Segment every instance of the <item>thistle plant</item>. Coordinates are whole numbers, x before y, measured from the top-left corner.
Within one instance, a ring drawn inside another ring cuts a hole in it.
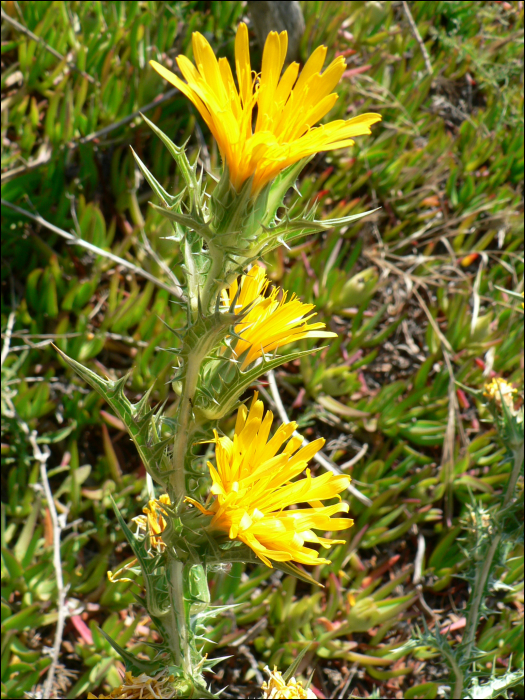
[[[487,605],[487,598],[501,590],[514,591],[513,587],[507,585],[496,576],[496,568],[503,565],[516,543],[523,539],[523,496],[518,494],[518,481],[523,469],[524,449],[524,410],[515,408],[516,388],[503,378],[496,377],[484,386],[484,390],[473,390],[461,385],[476,397],[483,400],[494,424],[505,450],[503,462],[510,465],[509,477],[500,501],[490,509],[473,499],[462,521],[464,533],[462,548],[471,565],[465,576],[470,586],[470,594],[467,604],[465,629],[461,643],[453,649],[437,629],[433,637],[426,629],[422,642],[440,651],[451,672],[451,698],[496,698],[513,686],[523,683],[523,668],[513,673],[510,669],[502,675],[489,674],[483,664],[484,652],[476,648],[476,638],[481,619],[495,612]]]
[[[126,661],[126,681],[110,697],[213,697],[202,675],[219,660],[207,658],[200,649],[207,622],[228,608],[211,607],[206,574],[211,566],[233,562],[260,562],[312,581],[296,564],[327,563],[312,544],[328,550],[335,542],[313,532],[346,530],[353,522],[347,517],[332,517],[348,511],[348,505],[337,496],[348,487],[350,477],[328,473],[313,477],[306,465],[325,443],[322,438],[303,446],[294,422],[279,427],[271,437],[273,418],[255,392],[247,407],[240,398],[266,372],[315,350],[282,350],[298,339],[332,337],[322,323],[310,323],[314,308],[276,288],[267,294],[269,283],[258,261],[267,252],[307,235],[347,223],[366,214],[321,221],[315,220],[315,206],[306,206],[301,216],[291,218],[283,200],[307,162],[318,152],[353,145],[353,137],[370,133],[370,126],[381,119],[374,113],[312,127],[333,107],[338,95],[332,92],[346,68],[341,56],[322,71],[327,48],[316,49],[299,75],[299,64],[291,63],[281,77],[287,50],[287,32],[270,34],[265,45],[260,76],[251,70],[247,26],[240,24],[235,43],[237,86],[227,59],[217,59],[205,38],[197,32],[192,36],[196,67],[183,55],[176,60],[185,81],[152,60],[151,66],[192,101],[217,141],[224,167],[210,194],[196,164],[147,118],[143,118],[170,151],[186,183],[181,194],[169,195],[135,153],[136,164],[162,204],[153,206],[171,222],[172,240],[180,246],[181,302],[186,312],[186,325],[173,330],[175,366],[172,385],[177,398],[174,406],[149,407],[151,389],[134,405],[124,394],[127,376],[115,381],[103,378],[61,353],[66,362],[106,399],[128,430],[147,471],[161,493],[150,499],[132,532],[115,506],[116,516],[136,558],[145,589],[136,601],[146,608],[161,637],[149,661],[140,659],[108,639]],[[233,439],[221,434],[218,421],[238,410]],[[272,671],[268,697],[284,697],[275,693],[288,682]],[[205,442],[215,444],[215,461],[204,465],[201,454]],[[109,574],[111,580],[122,580],[123,571]],[[204,502],[205,483],[212,484]]]

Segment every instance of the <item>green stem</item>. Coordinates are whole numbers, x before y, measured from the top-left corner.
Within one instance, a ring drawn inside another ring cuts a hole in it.
[[[170,611],[170,646],[174,654],[174,660],[177,666],[181,667],[187,677],[192,678],[193,674],[188,633],[187,619],[185,608],[183,574],[184,563],[178,560],[170,552],[169,571],[169,592],[171,604]]]
[[[451,667],[456,679],[454,689],[454,693],[452,697],[460,699],[462,696],[461,694],[463,690],[464,678],[464,674],[453,653],[448,654],[444,651],[446,657],[451,666]]]
[[[193,409],[201,365],[216,340],[220,326],[205,325],[199,331],[194,328],[200,321],[197,316],[199,312],[198,291],[195,285],[196,273],[189,244],[186,245],[186,255],[188,274],[188,297],[192,319],[183,346],[183,355],[185,359],[184,376],[182,380],[182,390],[177,412],[177,427],[173,446],[172,467],[169,479],[169,494],[172,502],[179,503],[187,494],[186,467],[193,437],[198,426],[193,415]],[[175,662],[183,671],[186,678],[193,679],[194,672],[191,653],[191,631],[188,626],[189,591],[185,591],[184,574],[184,567],[192,565],[180,561],[176,550],[170,547],[167,552],[168,556],[168,577],[170,602],[169,641]],[[210,248],[212,263],[206,277],[206,281],[201,293],[201,306],[206,317],[225,283],[220,280],[223,275],[224,253],[216,248]]]
[[[186,239],[184,247],[184,260],[186,268],[187,284],[187,292],[191,316],[194,320],[198,312],[197,289],[197,271],[192,250],[191,243]]]
[[[170,480],[170,497],[180,498],[186,495],[185,472],[185,465],[191,439],[195,427],[192,420],[193,403],[201,365],[210,349],[207,341],[213,337],[213,331],[209,331],[209,338],[201,337],[196,347],[188,347],[185,354],[187,358],[182,391],[178,411],[178,425],[174,444],[172,465],[173,471]],[[212,261],[201,296],[201,303],[205,314],[209,312],[211,307],[215,305],[216,298],[225,284],[221,279],[223,273],[224,253],[215,246],[210,246],[210,253]],[[192,312],[197,302],[196,292],[189,287],[189,299]]]
[[[170,477],[170,498],[175,501],[186,496],[185,464],[190,435],[193,432],[190,425],[191,421],[193,402],[198,380],[200,366],[202,361],[200,355],[193,356],[190,354],[187,360],[186,373],[183,382],[183,388],[178,409],[178,425],[173,448],[172,469]]]
[[[499,532],[494,538],[483,560],[478,562],[475,581],[473,588],[472,600],[466,623],[464,639],[462,643],[464,647],[464,658],[469,660],[474,644],[478,624],[479,610],[485,590],[487,580],[491,570],[494,557],[503,535]],[[513,466],[502,505],[503,509],[507,507],[512,499],[523,461],[523,443],[513,449]],[[460,671],[456,676],[456,681],[452,697],[461,698],[463,689],[463,675]]]
[[[473,589],[472,601],[466,623],[466,628],[465,639],[463,643],[465,647],[464,655],[465,659],[469,659],[471,654],[475,639],[478,624],[479,610],[485,590],[485,585],[491,569],[494,556],[501,540],[501,534],[498,534],[493,540],[485,557],[482,562],[478,562],[475,581]],[[456,675],[456,680],[454,690],[452,697],[457,698],[461,698],[463,689],[464,677],[462,672]]]
[[[523,453],[524,446],[523,442],[513,449],[513,469],[511,473],[503,503],[503,509],[507,506],[513,496],[515,487],[519,476],[524,457],[524,451]]]
[[[224,253],[215,246],[210,245],[209,252],[212,259],[212,263],[206,277],[206,282],[203,289],[201,299],[203,309],[207,312],[211,311],[211,307],[214,306],[217,296],[226,285],[220,279],[224,272],[223,268],[224,264]]]

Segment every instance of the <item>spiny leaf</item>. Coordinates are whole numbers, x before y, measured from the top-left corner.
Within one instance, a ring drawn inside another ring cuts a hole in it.
[[[204,417],[210,420],[216,420],[230,413],[235,409],[238,397],[256,381],[261,376],[270,370],[275,368],[283,364],[318,351],[323,348],[313,348],[308,350],[292,352],[288,354],[267,359],[264,356],[261,363],[243,372],[238,369],[238,376],[222,391],[218,392],[215,396],[215,401],[218,405],[218,408],[199,408]]]
[[[115,641],[100,627],[99,630],[103,636],[108,642],[122,657],[126,663],[126,668],[130,670],[136,670],[136,672],[145,673],[150,676],[153,676],[158,670],[159,664],[156,662],[147,661],[138,658],[123,648]]]
[[[154,177],[135,152],[132,147],[130,147],[135,160],[140,170],[148,183],[158,197],[168,206],[173,207],[177,205],[180,201],[181,197],[173,196],[167,193]]]
[[[327,227],[338,227],[356,220],[358,220],[375,212],[381,208],[379,207],[375,208],[375,209],[364,212],[357,214],[347,216],[336,219],[330,219],[315,221],[315,223],[321,224]]]
[[[166,606],[159,606],[159,600],[165,597],[163,594],[159,599],[158,590],[158,583],[165,583],[165,576],[162,574],[156,574],[155,571],[158,567],[159,563],[159,557],[153,557],[148,554],[145,544],[145,539],[139,540],[131,531],[123,519],[121,514],[111,495],[110,498],[114,512],[125,536],[141,566],[146,592],[146,606],[149,611],[157,615],[161,615],[166,611]],[[166,595],[166,604],[169,602]]]
[[[124,393],[124,386],[131,373],[115,381],[102,379],[95,373],[69,357],[57,347],[53,346],[68,365],[106,400],[124,423],[149,473],[166,489],[165,477],[162,472],[166,470],[168,466],[163,458],[163,451],[171,438],[160,439],[150,428],[154,420],[151,409],[144,415],[147,403],[144,397],[136,404],[131,404]]]
[[[177,211],[165,207],[161,207],[155,204],[150,202],[150,206],[155,210],[167,218],[190,230],[194,231],[200,235],[206,242],[211,243],[214,239],[214,233],[204,221],[195,218],[194,216],[183,214]]]
[[[283,170],[272,183],[268,197],[267,210],[267,215],[262,222],[263,226],[268,226],[273,223],[278,209],[283,205],[284,198],[289,189],[294,186],[298,176],[307,164],[313,157],[313,155],[302,159],[296,163]]]
[[[196,178],[197,164],[197,159],[193,166],[189,163],[184,146],[180,147],[176,146],[155,124],[142,114],[142,117],[155,134],[162,140],[179,167],[186,183],[188,189],[190,200],[190,207],[191,211],[195,207],[198,212],[202,214],[203,194],[201,187],[201,178]]]
[[[516,671],[506,671],[503,676],[492,676],[487,683],[479,684],[478,679],[474,678],[469,688],[465,690],[464,698],[475,700],[483,700],[487,699],[498,698],[510,688],[519,685],[523,684],[524,678],[524,672],[522,668]]]

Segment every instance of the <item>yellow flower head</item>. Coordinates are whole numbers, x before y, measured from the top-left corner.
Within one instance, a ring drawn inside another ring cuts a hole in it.
[[[238,356],[250,349],[242,364],[243,370],[258,358],[294,341],[309,337],[337,337],[336,333],[324,330],[325,324],[320,322],[311,324],[306,323],[316,313],[309,313],[316,307],[311,304],[304,304],[294,295],[287,301],[287,292],[283,291],[280,301],[281,288],[274,288],[268,297],[264,297],[269,281],[262,267],[254,265],[246,275],[242,277],[236,312],[252,304],[249,311],[241,323],[235,327],[235,332],[241,336],[234,346],[234,354]],[[228,301],[228,307],[232,304],[238,291],[238,284],[236,280],[227,292],[223,292],[224,301]]]
[[[100,695],[98,700],[113,700],[117,699],[124,700],[141,700],[163,698],[170,698],[175,696],[175,691],[173,687],[173,683],[175,679],[173,675],[169,675],[167,671],[163,670],[153,678],[143,673],[139,677],[134,677],[131,672],[126,672],[124,681],[119,687],[114,689],[108,696]],[[97,700],[95,695],[88,693],[88,699]]]
[[[329,473],[313,478],[307,468],[305,478],[291,481],[305,469],[308,462],[322,447],[325,439],[318,439],[299,449],[304,439],[292,435],[297,426],[294,422],[280,426],[272,438],[268,439],[273,418],[270,410],[264,415],[263,405],[255,393],[249,412],[243,404],[238,412],[233,441],[215,433],[216,455],[216,468],[208,462],[213,483],[210,498],[216,497],[206,509],[191,498],[186,499],[207,515],[213,516],[209,529],[228,535],[230,539],[242,541],[254,551],[267,566],[272,566],[271,561],[294,561],[305,564],[330,563],[304,543],[317,543],[326,548],[345,541],[327,539],[316,535],[313,530],[329,531],[342,530],[352,527],[353,521],[347,518],[331,518],[335,513],[348,512],[348,504],[341,502],[325,507],[320,499],[331,499],[345,489],[351,480],[348,476]],[[284,509],[298,504],[308,504],[307,508]]]
[[[151,546],[156,548],[160,551],[163,551],[165,547],[161,535],[166,526],[166,521],[163,514],[163,510],[159,504],[171,505],[170,497],[166,494],[162,494],[157,500],[150,500],[147,506],[144,506],[143,511],[144,515],[137,516],[132,520],[140,527],[138,529],[149,532]]]
[[[303,699],[316,698],[315,694],[309,689],[304,689],[301,684],[293,677],[286,683],[283,678],[281,673],[276,670],[276,666],[272,672],[267,666],[264,670],[269,676],[268,683],[264,682],[261,688],[264,691],[263,700],[292,699],[298,698]]]
[[[299,75],[299,63],[291,63],[281,77],[281,73],[286,57],[288,41],[287,32],[269,32],[264,48],[261,74],[254,77],[251,69],[247,26],[243,22],[238,27],[235,44],[236,86],[231,68],[226,58],[217,59],[208,41],[198,32],[193,33],[193,49],[196,67],[182,54],[175,59],[186,82],[153,60],[149,63],[159,74],[188,97],[198,109],[217,142],[222,156],[229,169],[230,179],[237,192],[247,179],[254,175],[252,193],[256,194],[285,168],[316,152],[350,146],[355,136],[371,133],[370,126],[381,120],[381,115],[370,113],[361,115],[348,120],[339,120],[314,128],[335,104],[338,95],[332,92],[341,78],[346,66],[344,59],[338,56],[321,74],[327,51],[326,46],[317,47]],[[258,109],[255,129],[251,128],[254,107]]]
[[[485,384],[483,395],[487,398],[495,401],[499,405],[501,405],[501,397],[509,407],[513,407],[513,396],[517,393],[517,389],[512,386],[509,382],[502,378],[497,377],[492,379],[489,383]]]

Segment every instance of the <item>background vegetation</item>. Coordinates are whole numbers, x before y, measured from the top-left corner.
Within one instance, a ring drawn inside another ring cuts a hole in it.
[[[371,505],[349,496],[355,527],[314,576],[326,587],[319,590],[261,566],[211,572],[212,600],[238,603],[235,613],[209,628],[208,652],[229,658],[210,679],[214,688],[229,685],[224,697],[248,697],[261,682],[263,665],[285,667],[310,639],[314,641],[300,668],[306,678],[314,668],[313,684],[317,697],[442,697],[450,675],[443,656],[423,638],[411,643],[424,623],[457,647],[464,629],[468,582],[477,549],[467,546],[469,507],[490,510],[505,486],[510,468],[484,406],[453,383],[479,388],[496,372],[523,390],[523,310],[503,289],[523,291],[523,2],[413,2],[408,5],[429,55],[427,63],[401,2],[307,2],[303,3],[306,25],[301,58],[322,42],[349,63],[332,118],[376,110],[384,121],[352,149],[318,156],[307,168],[289,205],[314,198],[329,218],[380,207],[371,217],[288,250],[282,248],[265,261],[272,280],[311,303],[340,338],[320,353],[284,367],[275,377],[284,407],[308,437],[326,436],[326,455],[350,474]],[[136,400],[156,379],[154,400],[171,397],[171,337],[160,318],[176,327],[179,308],[171,302],[166,266],[176,266],[177,252],[164,219],[147,205],[153,195],[137,172],[129,145],[170,192],[181,186],[170,155],[138,116],[141,110],[179,145],[184,142],[206,170],[216,173],[221,164],[214,143],[188,100],[166,86],[147,64],[150,57],[165,63],[191,50],[191,32],[202,31],[219,54],[232,58],[235,28],[247,11],[243,2],[41,2],[2,2],[2,198],[20,209],[2,208],[2,698],[40,697],[54,645],[59,589],[53,563],[53,526],[35,455],[51,450],[46,466],[62,530],[61,554],[67,613],[53,693],[71,699],[118,685],[122,665],[98,628],[145,655],[156,632],[133,605],[134,583],[109,584],[106,574],[133,559],[110,507],[110,493],[128,519],[139,514],[147,497],[144,469],[121,425],[95,393],[80,383],[49,345],[53,341],[73,358],[115,379],[133,369],[127,391]],[[503,680],[523,667],[523,542],[518,522],[494,575],[476,644],[481,654],[476,668]],[[64,239],[41,219],[127,261],[127,266]],[[164,287],[130,269],[132,263],[159,280]],[[261,387],[268,406],[275,407],[270,388]],[[522,684],[511,692],[523,698]]]

